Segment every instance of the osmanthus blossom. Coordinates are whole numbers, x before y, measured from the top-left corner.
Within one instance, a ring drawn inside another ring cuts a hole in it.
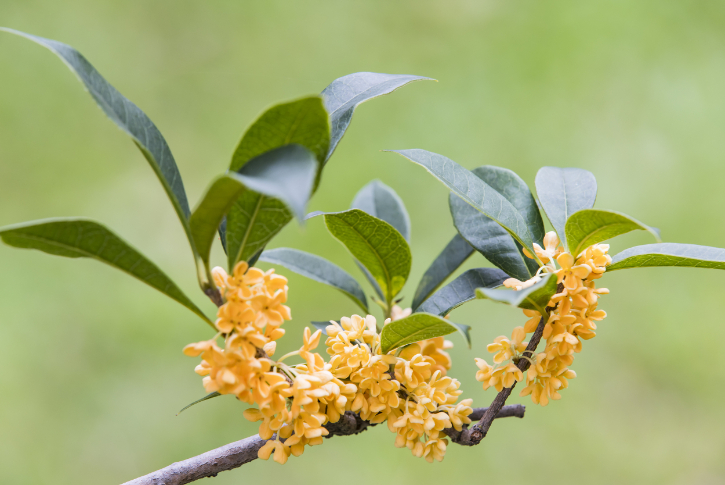
[[[526,386],[521,390],[520,396],[530,395],[533,402],[545,406],[552,400],[561,399],[560,390],[568,388],[569,380],[577,376],[569,366],[573,363],[574,355],[582,350],[582,341],[595,337],[596,322],[606,318],[606,312],[597,308],[600,295],[609,294],[609,289],[595,287],[595,280],[601,277],[612,260],[608,253],[609,245],[597,244],[590,246],[575,257],[559,245],[559,239],[553,231],[544,236],[544,249],[534,243],[535,254],[544,264],[539,271],[556,274],[559,292],[552,296],[546,307],[551,310],[546,316],[542,337],[546,343],[543,350],[533,355],[524,352],[523,340],[526,334],[535,332],[543,317],[538,311],[526,309],[522,310],[528,319],[523,328],[517,327],[509,340],[504,336],[497,337],[487,348],[489,352],[494,353],[494,366],[489,365],[485,360],[476,358],[477,371],[476,379],[483,384],[483,388],[495,387],[498,391],[511,387],[517,382],[525,380]],[[503,283],[507,286],[518,291],[532,286],[541,279],[536,276],[524,282],[510,278]],[[524,376],[518,365],[522,358],[531,363]],[[531,258],[531,253],[525,252]]]
[[[302,347],[275,360],[276,341],[286,333],[280,326],[292,316],[285,303],[288,295],[287,279],[271,270],[265,272],[241,262],[236,265],[230,276],[222,268],[214,268],[212,274],[224,301],[218,310],[215,326],[219,332],[213,339],[185,346],[184,354],[203,358],[196,370],[203,378],[206,391],[235,395],[239,400],[257,406],[245,410],[244,415],[249,421],[259,421],[259,436],[268,441],[258,451],[258,458],[285,463],[289,457],[302,455],[305,447],[321,444],[329,432],[324,425],[337,422],[346,411],[357,412],[362,419],[375,423],[388,422],[388,428],[396,435],[395,446],[410,448],[413,455],[432,461],[443,459],[448,441],[441,432],[447,428],[460,429],[471,422],[471,399],[459,400],[460,382],[445,375],[452,363],[446,351],[453,345],[442,337],[422,341],[405,347],[400,353],[382,354],[376,319],[372,315],[344,317],[328,326],[325,344],[329,362],[315,351],[322,339],[322,331],[304,330]],[[411,315],[411,309],[403,309],[395,305],[385,323]],[[284,360],[294,356],[302,357],[303,363],[289,366]]]

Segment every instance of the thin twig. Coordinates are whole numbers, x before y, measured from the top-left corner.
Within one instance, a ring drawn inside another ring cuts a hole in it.
[[[462,430],[458,431],[452,428],[448,428],[444,429],[444,433],[450,438],[453,443],[465,446],[472,446],[478,444],[479,441],[474,443],[471,439],[471,435],[472,429],[468,429],[468,425],[464,425]],[[495,419],[507,417],[514,417],[523,418],[525,413],[525,406],[520,404],[503,406],[496,415]],[[475,408],[473,413],[468,417],[473,421],[481,419],[489,408]]]
[[[257,459],[257,453],[266,441],[255,435],[207,452],[192,458],[171,465],[152,473],[127,482],[122,485],[183,485],[207,477],[214,477],[220,472],[233,469]],[[346,436],[358,434],[375,425],[361,419],[359,415],[347,410],[337,423],[329,423],[325,426],[330,434],[326,437],[339,436]],[[525,409],[523,405],[504,406],[495,418],[510,417],[523,417]],[[485,414],[487,408],[475,408],[473,413],[469,417],[474,420]],[[451,428],[443,431],[450,436],[458,432]],[[452,436],[452,442],[457,442]]]
[[[512,386],[504,389],[498,393],[491,404],[478,423],[468,430],[467,441],[471,441],[469,445],[477,445],[486,435],[498,413],[500,412],[516,384],[515,381]],[[524,352],[529,357],[533,356],[537,347],[541,340],[546,322],[546,318],[542,317]],[[518,361],[517,366],[523,374],[529,367],[531,363],[529,359],[522,358]]]

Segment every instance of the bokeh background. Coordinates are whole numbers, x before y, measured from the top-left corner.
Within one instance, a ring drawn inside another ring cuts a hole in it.
[[[453,234],[446,189],[419,167],[381,149],[423,148],[446,155],[469,168],[489,163],[513,169],[532,185],[537,169],[545,165],[582,167],[594,172],[600,185],[597,207],[623,211],[661,229],[665,240],[725,247],[723,179],[725,175],[725,3],[705,1],[621,0],[277,1],[174,1],[2,0],[0,24],[69,43],[85,54],[110,82],[155,120],[174,152],[193,206],[211,179],[224,171],[240,135],[259,112],[274,103],[320,91],[333,79],[360,70],[436,77],[440,83],[419,82],[362,106],[328,168],[310,210],[343,210],[366,182],[377,177],[399,192],[411,212],[414,265],[405,293],[409,302],[419,277]],[[430,465],[393,446],[393,435],[381,428],[312,448],[286,465],[257,461],[215,478],[214,484],[342,481],[346,483],[633,483],[712,484],[725,482],[724,349],[725,282],[718,271],[666,268],[615,272],[601,280],[612,291],[600,304],[610,315],[574,362],[578,377],[560,400],[544,408],[529,405],[525,420],[499,420],[480,447],[451,447],[444,463]],[[0,484],[116,484],[254,433],[255,425],[242,419],[243,405],[226,396],[175,415],[181,407],[205,394],[191,359],[180,353],[185,344],[210,337],[208,327],[180,305],[123,274],[92,261],[69,260],[0,245]],[[210,314],[214,308],[196,289],[191,255],[178,222],[155,177],[134,145],[100,112],[70,72],[52,54],[24,39],[0,34],[0,225],[58,216],[87,216],[106,223],[168,272]],[[472,326],[475,343],[470,351],[456,335],[453,373],[479,407],[494,398],[475,381],[473,357],[485,355],[485,344],[524,321],[518,310],[476,301],[452,313],[455,320]],[[355,306],[338,292],[280,269],[289,277],[293,317],[281,349],[295,347],[306,323],[355,313]],[[303,228],[291,223],[272,244],[320,253],[360,277],[345,249],[327,233],[320,219]],[[650,241],[646,234],[631,234],[612,240],[612,252]],[[465,267],[487,264],[480,257]]]

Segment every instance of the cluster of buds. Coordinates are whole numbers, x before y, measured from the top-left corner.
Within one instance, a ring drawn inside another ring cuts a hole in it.
[[[443,433],[445,428],[454,428],[460,432],[463,425],[471,422],[470,417],[472,400],[468,399],[458,402],[460,382],[445,375],[451,364],[450,357],[445,350],[453,345],[441,337],[411,344],[395,354],[382,354],[376,319],[372,316],[362,317],[355,315],[327,326],[328,338],[326,342],[332,373],[344,382],[355,386],[356,390],[350,409],[372,423],[386,422],[390,431],[396,434],[395,447],[408,447],[415,456],[424,458],[430,462],[443,459],[448,442]],[[393,316],[400,317],[405,316],[405,312],[394,309]]]
[[[582,340],[589,340],[595,336],[596,322],[606,318],[606,312],[597,308],[600,295],[609,293],[608,289],[595,287],[595,280],[603,275],[612,258],[607,254],[609,246],[602,244],[591,245],[575,257],[561,247],[556,233],[550,231],[544,238],[544,249],[534,243],[534,251],[543,264],[539,272],[557,274],[558,292],[552,297],[547,306],[550,311],[545,316],[534,310],[523,310],[529,319],[524,326],[515,328],[510,339],[500,335],[487,349],[494,354],[494,367],[482,359],[475,359],[479,369],[475,378],[483,384],[484,389],[493,386],[499,391],[525,379],[527,386],[521,391],[520,396],[531,395],[532,402],[546,406],[550,400],[557,400],[561,398],[559,391],[568,387],[568,380],[577,376],[571,368],[575,353],[581,352]],[[546,319],[542,337],[546,342],[544,350],[533,355],[526,355],[526,334],[534,332],[542,318]],[[528,288],[541,280],[538,275],[524,282],[512,278],[503,282],[505,286],[517,290]],[[521,358],[529,360],[531,364],[525,376],[516,364]]]

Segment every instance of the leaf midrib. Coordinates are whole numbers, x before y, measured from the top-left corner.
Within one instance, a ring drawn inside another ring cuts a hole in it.
[[[261,206],[266,196],[259,194],[258,202],[250,218],[250,220],[242,240],[240,243],[239,249],[234,259],[234,266],[238,262],[245,248],[246,244],[248,238],[251,233],[252,228],[261,208]],[[231,271],[233,268],[230,268]]]

